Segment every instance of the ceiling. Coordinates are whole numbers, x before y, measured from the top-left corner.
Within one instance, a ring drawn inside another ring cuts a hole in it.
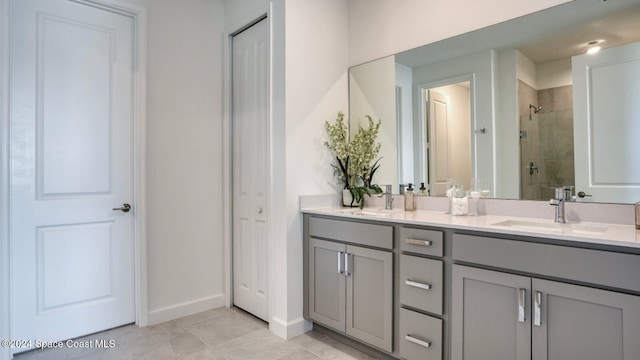
[[[498,24],[404,52],[396,55],[396,62],[412,67],[423,65],[492,48],[498,51],[516,48],[536,64],[546,63],[584,53],[588,48],[587,43],[594,40],[600,41],[603,48],[613,47],[633,42],[640,41],[640,0],[577,0]]]

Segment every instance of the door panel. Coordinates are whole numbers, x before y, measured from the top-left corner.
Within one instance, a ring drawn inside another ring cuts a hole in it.
[[[346,333],[389,352],[392,352],[392,333],[393,323],[392,319],[393,307],[393,282],[392,252],[374,250],[351,246],[347,246],[347,257],[348,265],[346,269],[348,274],[347,281],[347,310]]]
[[[585,287],[537,279],[533,279],[533,292],[541,292],[541,326],[534,325],[532,330],[533,350],[533,360],[559,359],[568,360],[628,360],[640,358],[640,345],[637,340],[640,329],[640,297]]]
[[[433,90],[428,90],[429,104],[429,175],[429,179],[431,186],[432,195],[445,195],[447,182],[450,177],[449,170],[450,163],[449,154],[449,140],[448,101],[447,97]]]
[[[344,266],[344,259],[345,245],[338,243],[309,238],[309,316],[313,320],[340,331],[344,332],[346,327],[346,308],[345,304],[346,294],[346,279],[343,272]]]
[[[37,98],[36,121],[38,169],[38,192],[42,195],[72,195],[82,193],[107,193],[111,190],[110,173],[111,83],[112,79],[111,60],[115,55],[113,51],[114,34],[108,29],[102,29],[90,24],[48,15],[40,15],[36,21],[42,41],[37,42],[36,94]],[[76,77],[80,73],[85,78],[81,81],[67,81]]]
[[[268,248],[269,220],[267,195],[269,180],[269,155],[268,63],[268,37],[267,20],[263,20],[233,37],[232,85],[233,182],[233,301],[236,305],[268,322]]]
[[[133,214],[111,210],[133,200],[132,121],[133,19],[118,14],[64,0],[12,0],[10,69],[11,75],[11,148],[11,236],[13,320],[13,336],[20,339],[63,340],[134,322],[134,260]]]
[[[530,308],[530,299],[531,279],[526,277],[467,267],[458,265],[453,265],[452,296],[453,300],[452,319],[452,360],[530,360],[531,348],[530,336],[531,332],[530,312],[525,310]],[[521,297],[521,291],[525,291],[524,302],[524,310],[519,309],[519,301]]]
[[[640,163],[640,144],[637,140],[637,136],[640,132],[640,123],[637,119],[640,115],[640,89],[637,85],[640,81],[640,42],[601,51],[597,54],[588,54],[572,57],[574,88],[574,126],[576,186],[576,192],[582,191],[593,196],[581,199],[581,201],[631,202],[640,197],[640,167],[631,165]]]

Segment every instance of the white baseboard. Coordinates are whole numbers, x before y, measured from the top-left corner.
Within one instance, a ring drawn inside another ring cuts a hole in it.
[[[272,317],[269,326],[270,330],[280,337],[287,340],[303,334],[311,330],[312,330],[312,322],[308,321],[301,317],[289,322],[283,320],[276,317]]]
[[[218,294],[212,296],[198,299],[158,309],[150,311],[148,315],[148,324],[152,325],[172,320],[204,311],[224,306],[225,304],[224,294]]]

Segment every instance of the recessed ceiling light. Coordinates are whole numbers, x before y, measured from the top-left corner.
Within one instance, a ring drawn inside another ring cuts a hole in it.
[[[594,46],[592,47],[587,50],[587,54],[594,54],[600,51],[601,49],[601,47],[599,46]]]

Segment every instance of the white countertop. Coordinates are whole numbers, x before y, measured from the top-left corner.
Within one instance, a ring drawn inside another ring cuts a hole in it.
[[[372,220],[383,222],[440,227],[514,235],[537,237],[569,241],[640,249],[640,230],[636,230],[634,225],[624,225],[583,222],[579,223],[555,224],[551,219],[547,220],[532,218],[491,215],[465,216],[453,216],[440,211],[417,210],[413,212],[406,212],[400,209],[395,209],[391,211],[375,208],[364,208],[361,213],[359,208],[329,207],[322,208],[301,208],[302,213],[337,216],[351,219]],[[506,225],[497,225],[501,223]]]

